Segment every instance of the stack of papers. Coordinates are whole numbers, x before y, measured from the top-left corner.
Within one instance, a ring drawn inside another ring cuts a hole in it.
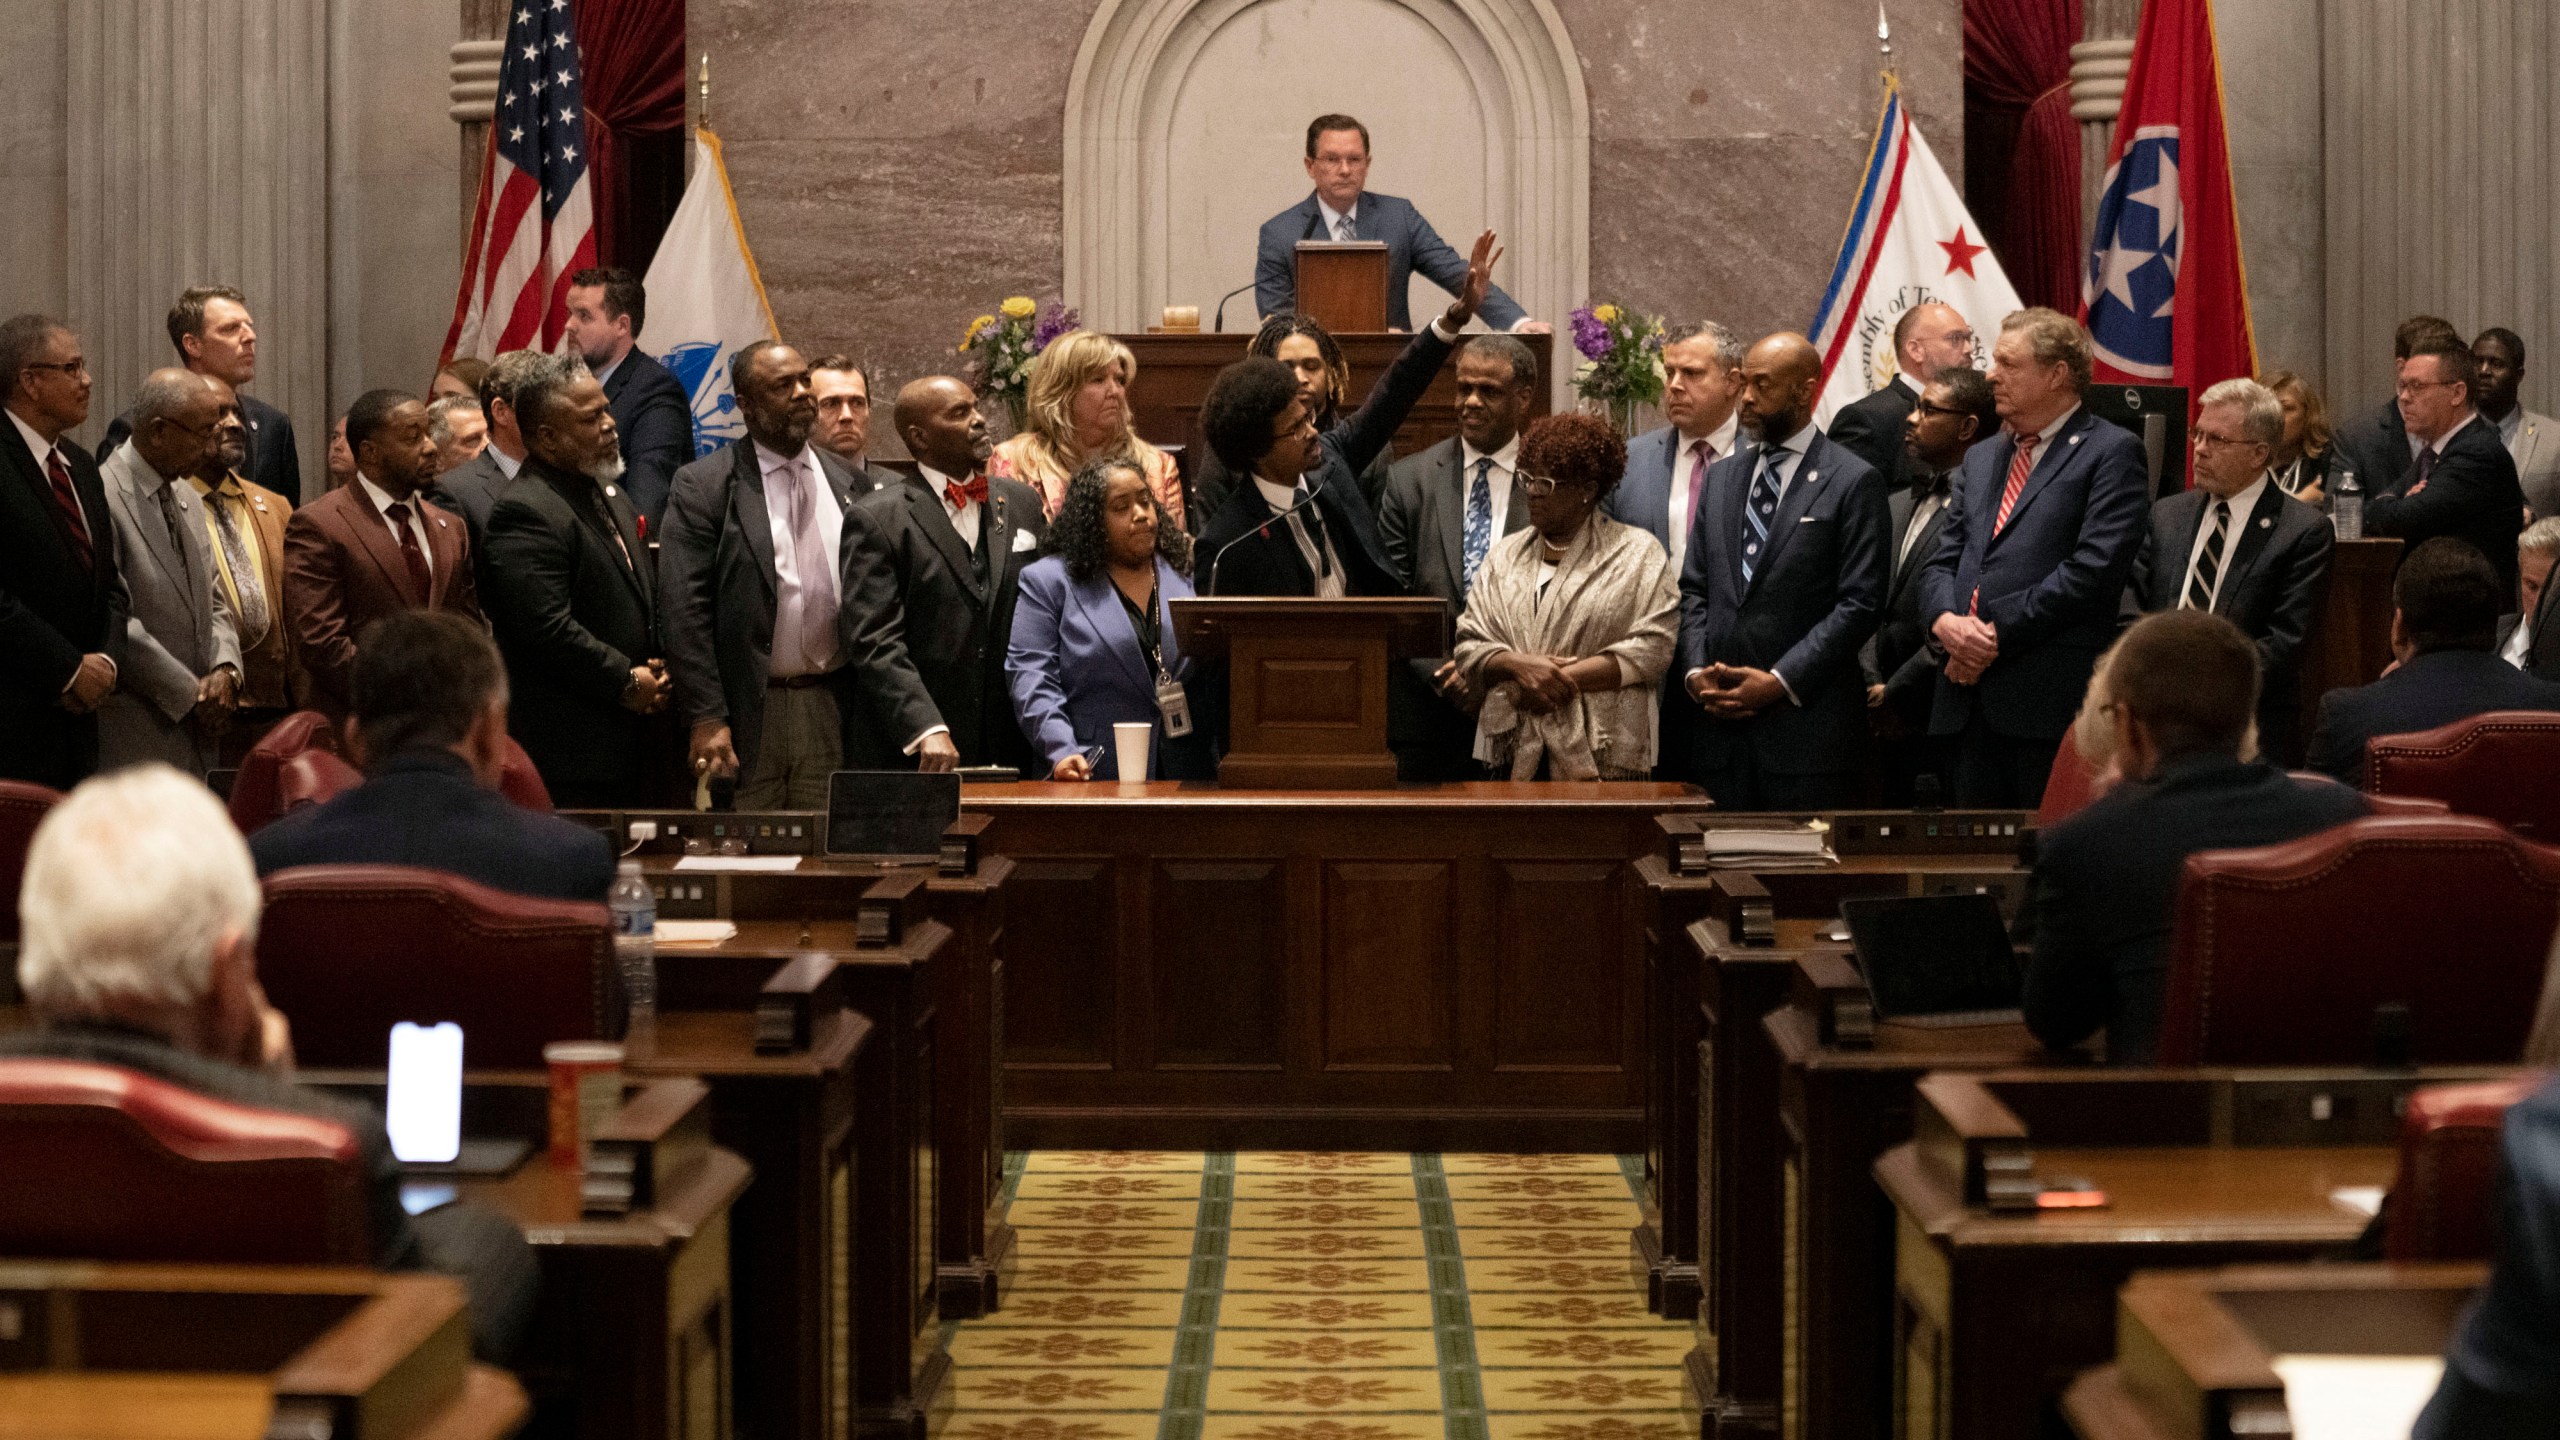
[[[716,919],[699,920],[667,919],[655,921],[654,939],[657,944],[679,946],[705,946],[718,945],[736,937],[737,927],[733,921]]]
[[[2284,1383],[2295,1440],[2407,1440],[2415,1421],[2441,1380],[2444,1363],[2439,1356],[2279,1355],[2271,1364]]]
[[[1837,857],[1828,844],[1828,827],[1818,821],[1795,825],[1714,827],[1703,829],[1700,838],[1708,864],[1714,868],[1769,870],[1825,868],[1837,864]]]

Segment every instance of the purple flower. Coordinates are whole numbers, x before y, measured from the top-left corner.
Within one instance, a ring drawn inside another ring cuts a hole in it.
[[[1607,354],[1612,345],[1608,327],[1596,318],[1588,306],[1572,311],[1570,318],[1575,349],[1587,359],[1597,361]]]
[[[1071,332],[1080,327],[1080,319],[1077,311],[1054,301],[1038,316],[1032,331],[1031,343],[1033,353],[1037,354],[1060,336]]]

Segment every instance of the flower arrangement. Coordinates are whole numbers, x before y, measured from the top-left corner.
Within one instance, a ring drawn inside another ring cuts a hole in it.
[[[1612,302],[1577,308],[1571,315],[1572,341],[1583,359],[1572,376],[1574,389],[1588,404],[1603,410],[1623,436],[1630,430],[1636,406],[1659,404],[1667,382],[1660,358],[1666,330],[1660,317],[1640,314]]]
[[[994,313],[980,315],[970,322],[958,347],[960,353],[974,356],[971,377],[982,398],[1001,398],[1018,432],[1025,420],[1028,374],[1032,361],[1050,342],[1080,326],[1078,312],[1055,301],[1042,308],[1029,297],[1017,295],[1005,299]]]

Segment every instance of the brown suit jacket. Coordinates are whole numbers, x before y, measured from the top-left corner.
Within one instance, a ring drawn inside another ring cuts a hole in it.
[[[255,645],[242,645],[244,671],[239,702],[246,709],[293,709],[305,703],[308,687],[297,657],[283,601],[285,533],[295,507],[284,496],[235,474],[250,510],[258,562],[271,587],[267,599],[272,620],[267,632]]]
[[[286,612],[301,665],[310,679],[310,704],[337,720],[349,711],[357,635],[373,620],[405,608],[440,608],[481,620],[467,530],[459,517],[432,505],[417,501],[428,537],[433,594],[417,595],[397,542],[361,485],[349,483],[295,510],[284,532]]]

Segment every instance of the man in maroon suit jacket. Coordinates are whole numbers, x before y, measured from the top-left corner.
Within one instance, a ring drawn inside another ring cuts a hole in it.
[[[480,620],[467,528],[457,516],[424,502],[418,494],[434,476],[435,451],[423,402],[405,393],[388,389],[366,392],[348,411],[345,436],[356,461],[357,478],[295,511],[285,533],[285,608],[299,658],[311,681],[312,705],[337,720],[348,713],[358,638],[368,623],[390,613],[413,608],[446,609]]]

